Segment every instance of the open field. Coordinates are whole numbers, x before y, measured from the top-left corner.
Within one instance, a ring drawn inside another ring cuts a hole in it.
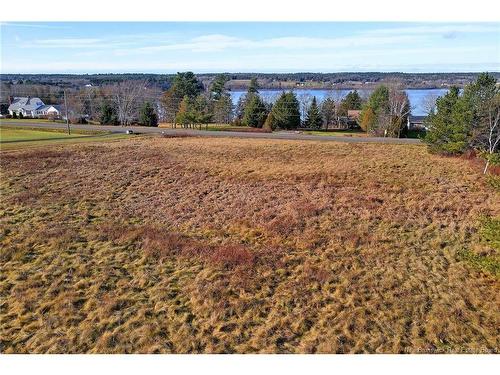
[[[222,124],[212,123],[210,124],[202,124],[201,127],[198,125],[193,127],[193,129],[197,129],[211,131],[220,131],[241,132],[249,132],[266,133],[267,131],[261,128],[255,128],[247,126],[237,126],[229,124]],[[160,123],[158,128],[174,129],[174,127],[172,123]],[[175,128],[176,129],[183,129],[181,125],[178,124]]]
[[[357,130],[341,130],[329,131],[307,130],[303,130],[302,133],[310,135],[331,136],[342,136],[363,137],[367,137],[367,133],[363,131]]]
[[[108,134],[104,132],[93,131],[95,132],[78,130],[78,131],[73,130],[69,136],[65,130],[41,129],[32,128],[28,129],[24,128],[0,126],[0,149],[5,150],[29,147],[44,146],[63,143],[77,143],[95,141],[112,140],[126,138],[126,135],[114,134]]]
[[[49,124],[60,123],[65,123],[65,121],[63,120],[52,120],[40,118],[25,118],[21,119],[17,118],[0,118],[0,123],[2,122],[17,123],[21,123],[21,124],[33,122],[34,123],[45,123]]]
[[[385,352],[498,352],[500,345],[500,284],[498,271],[500,196],[473,165],[464,160],[428,155],[425,146],[324,142],[203,138],[148,138],[96,144],[55,145],[50,148],[1,152],[0,253],[0,351],[6,353],[134,353],[239,352],[302,353]]]

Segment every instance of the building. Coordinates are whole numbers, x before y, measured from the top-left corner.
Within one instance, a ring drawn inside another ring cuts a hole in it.
[[[62,111],[62,106],[58,105],[44,105],[36,110],[36,117],[61,117]]]
[[[347,113],[347,117],[352,120],[359,121],[360,116],[361,114],[361,110],[348,110]]]
[[[21,115],[24,117],[38,118],[43,117],[61,117],[62,108],[58,105],[45,105],[41,99],[36,97],[31,97],[10,97],[8,111],[10,115],[14,115],[14,112],[17,116]]]
[[[428,130],[428,129],[425,124],[425,120],[427,116],[419,116],[409,115],[408,118],[407,122],[407,126],[408,130],[417,130],[419,131]]]

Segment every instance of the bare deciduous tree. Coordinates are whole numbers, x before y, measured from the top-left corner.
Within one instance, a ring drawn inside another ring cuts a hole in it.
[[[313,97],[311,94],[307,93],[302,93],[298,95],[298,99],[300,106],[300,116],[302,120],[305,120],[308,111],[312,102]]]
[[[435,113],[436,107],[436,101],[438,97],[440,96],[434,93],[429,93],[423,98],[422,102],[422,106],[424,109],[426,114]]]
[[[497,160],[500,146],[500,92],[497,92],[496,95],[491,98],[484,103],[486,115],[482,122],[482,125],[475,129],[473,137],[475,146],[481,150],[483,150],[483,154],[486,160],[486,163],[483,172],[485,174],[487,173],[489,166],[495,156]]]
[[[385,122],[387,125],[387,135],[394,137],[400,137],[402,131],[409,114],[411,110],[408,97],[405,91],[395,86],[389,88],[389,99],[388,103],[389,109],[388,118]]]
[[[111,99],[115,106],[117,111],[118,119],[121,125],[129,125],[137,115],[137,112],[140,104],[146,93],[146,83],[143,81],[124,81],[110,87]]]

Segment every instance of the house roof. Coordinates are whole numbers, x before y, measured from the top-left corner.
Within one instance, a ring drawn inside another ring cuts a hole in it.
[[[348,110],[347,113],[348,117],[352,117],[357,118],[360,116],[361,112],[361,110]]]
[[[410,115],[409,117],[409,121],[412,122],[419,122],[419,123],[424,121],[425,120],[427,116],[418,116]]]
[[[36,97],[30,98],[32,97],[15,97],[13,101],[10,105],[8,109],[16,111],[22,109],[28,111],[30,111],[35,110],[44,105],[43,101],[40,98]]]
[[[54,108],[55,109],[59,112],[61,112],[62,108],[62,106],[60,105],[44,105],[42,106],[37,108],[36,110],[39,111],[46,111],[50,109],[50,108]]]

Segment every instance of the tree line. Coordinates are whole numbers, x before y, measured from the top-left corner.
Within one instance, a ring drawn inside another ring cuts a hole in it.
[[[402,125],[409,112],[408,98],[403,90],[379,86],[368,99],[363,99],[355,89],[343,97],[331,95],[320,102],[314,96],[283,91],[273,103],[260,95],[258,81],[254,76],[250,81],[246,94],[241,96],[235,106],[226,86],[231,77],[226,74],[218,74],[206,88],[193,72],[182,72],[175,75],[168,89],[164,92],[145,80],[126,80],[117,83],[86,87],[76,90],[65,90],[68,116],[72,122],[99,122],[103,124],[123,125],[138,124],[155,126],[161,121],[184,127],[194,127],[210,123],[242,125],[266,130],[307,128],[312,129],[325,129],[343,127],[346,123],[346,117],[349,110],[364,110],[360,127],[373,134],[392,136],[401,136]],[[41,94],[42,100],[48,93],[41,91],[32,91]],[[55,93],[51,91],[50,104]],[[64,99],[60,95],[59,104]]]
[[[478,73],[413,73],[391,72],[340,72],[334,73],[300,72],[298,73],[225,73],[230,80],[237,81],[247,81],[255,77],[267,88],[268,84],[279,82],[315,82],[339,84],[356,82],[361,83],[383,83],[388,81],[397,80],[405,84],[405,87],[441,87],[441,83],[463,85],[464,83],[471,82],[477,78]],[[168,89],[176,75],[168,74],[122,73],[124,74],[0,74],[0,80],[2,84],[10,84],[47,85],[68,88],[76,88],[88,84],[99,86],[118,83],[129,80],[142,81],[146,80],[153,86],[162,90]],[[196,75],[204,82],[212,81],[219,73],[204,73]],[[500,73],[493,73],[496,79],[500,79]]]

